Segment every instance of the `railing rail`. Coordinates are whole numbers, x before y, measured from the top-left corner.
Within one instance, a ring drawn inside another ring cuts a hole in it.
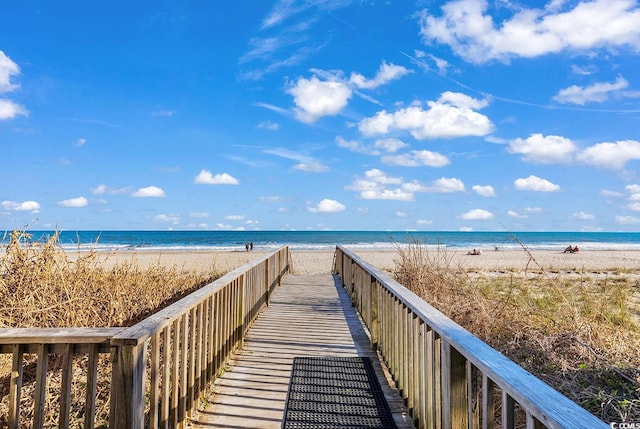
[[[7,423],[10,429],[16,429],[22,424],[35,428],[43,428],[46,414],[58,414],[59,427],[69,427],[69,405],[73,399],[84,403],[84,428],[95,428],[96,386],[98,378],[110,377],[110,394],[102,406],[108,408],[108,424],[110,428],[183,428],[196,409],[206,385],[220,374],[233,351],[242,345],[243,338],[262,308],[268,304],[270,295],[289,268],[289,249],[285,246],[270,254],[242,266],[129,328],[0,329],[0,354],[12,354],[9,386]],[[20,405],[22,401],[23,374],[25,365],[24,355],[36,354],[34,412],[31,424],[20,421]],[[61,357],[61,378],[58,410],[46,410],[47,394],[47,370],[54,355]],[[72,398],[72,382],[86,385],[84,398]],[[108,361],[111,374],[100,374],[99,357]],[[79,381],[74,371],[84,359],[82,366],[86,379]]]
[[[609,428],[606,424],[467,331],[386,274],[343,247],[337,246],[333,272],[338,275],[370,333],[372,348],[378,350],[388,367],[418,427],[446,429],[502,427],[508,429],[524,424],[528,429],[547,428]]]

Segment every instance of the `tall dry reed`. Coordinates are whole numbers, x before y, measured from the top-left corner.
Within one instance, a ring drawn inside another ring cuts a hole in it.
[[[398,281],[471,332],[603,420],[610,422],[640,422],[640,327],[637,316],[639,310],[630,297],[638,293],[640,285],[629,277],[620,274],[609,276],[591,276],[587,273],[571,276],[553,275],[542,268],[523,244],[521,249],[529,255],[529,263],[520,272],[486,273],[473,273],[454,263],[453,252],[439,247],[431,251],[426,244],[415,241],[405,246],[397,246],[396,276]]]
[[[44,240],[34,240],[28,232],[15,231],[10,234],[4,251],[0,255],[0,328],[18,327],[23,328],[54,327],[106,327],[129,326],[221,276],[214,264],[200,271],[158,264],[140,268],[131,257],[123,262],[110,260],[114,255],[91,251],[66,253],[61,247],[56,233]],[[61,355],[48,355],[48,361],[45,427],[57,427],[61,360]],[[22,402],[20,410],[20,428],[29,428],[32,419],[35,393],[35,375],[37,356],[25,354],[23,369]],[[96,423],[97,427],[106,427],[109,410],[110,361],[104,356],[99,361]],[[0,428],[7,427],[9,382],[11,367],[11,354],[0,355]],[[71,410],[74,427],[80,427],[83,417],[84,383],[74,381]],[[76,357],[74,361],[74,379],[83,380],[87,364],[87,357]]]
[[[0,309],[0,327],[101,327],[128,326],[213,280],[221,276],[214,264],[202,271],[188,270],[178,266],[165,266],[158,263],[147,267],[140,267],[132,260],[113,262],[109,260],[111,255],[93,251],[69,254],[62,249],[56,233],[43,241],[33,241],[31,235],[25,232],[12,232],[4,252],[0,254],[0,295],[3,305]]]

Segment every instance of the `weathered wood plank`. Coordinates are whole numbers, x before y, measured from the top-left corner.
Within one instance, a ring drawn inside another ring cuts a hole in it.
[[[71,392],[73,376],[72,370],[73,362],[73,348],[71,344],[66,344],[62,359],[61,389],[60,398],[59,427],[64,428],[69,427],[70,419],[71,397]]]
[[[0,330],[0,344],[5,344],[9,345],[18,344],[79,344],[100,343],[107,342],[114,336],[124,330],[124,328],[4,328]]]
[[[9,422],[9,429],[17,429],[19,424],[20,404],[20,400],[23,376],[23,347],[19,344],[13,345],[12,365],[10,379],[9,404],[9,414],[8,418]]]
[[[44,427],[44,423],[46,400],[46,380],[48,365],[48,353],[46,344],[40,344],[38,347],[36,372],[35,391],[35,397],[33,423],[33,428],[40,428]]]

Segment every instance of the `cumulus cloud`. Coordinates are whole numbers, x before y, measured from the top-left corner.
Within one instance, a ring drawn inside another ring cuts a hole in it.
[[[17,211],[28,211],[32,213],[38,213],[40,210],[40,205],[38,202],[29,200],[29,201],[20,202],[16,202],[10,201],[4,200],[6,201],[2,201],[1,205],[4,210]]]
[[[524,57],[531,58],[567,50],[582,52],[589,52],[599,47],[615,51],[624,46],[640,52],[640,11],[635,0],[601,0],[570,2],[554,1],[555,7],[543,9],[521,8],[510,18],[496,24],[490,15],[486,14],[489,4],[488,0],[453,0],[445,3],[441,8],[441,16],[436,16],[425,9],[420,16],[421,35],[426,43],[436,42],[449,45],[456,54],[472,63],[482,63],[493,60],[507,61],[514,57]]]
[[[23,106],[6,99],[0,99],[0,120],[7,120],[12,119],[19,115],[28,116],[28,112]]]
[[[392,155],[383,156],[381,159],[382,163],[389,165],[411,167],[427,166],[430,167],[442,167],[447,165],[450,163],[449,159],[445,156],[436,152],[432,152],[427,150],[414,150],[404,154]]]
[[[82,196],[75,198],[67,199],[57,202],[57,205],[64,207],[76,208],[85,207],[89,205],[87,198],[83,196]]]
[[[18,65],[9,58],[4,52],[0,50],[0,93],[4,93],[13,91],[19,87],[19,85],[12,83],[12,77],[17,76],[20,72]]]
[[[385,110],[379,111],[372,117],[363,119],[359,124],[359,131],[368,136],[380,134],[386,134],[393,130],[406,130],[415,138],[419,140],[438,138],[450,138],[468,136],[484,136],[493,131],[494,126],[488,117],[473,110],[485,107],[489,103],[485,100],[478,100],[461,93],[446,92],[436,101],[428,101],[426,106],[416,105],[390,113]]]
[[[4,52],[0,50],[0,94],[14,91],[20,86],[12,82],[12,77],[19,75],[20,71],[18,65],[9,58]],[[0,120],[7,120],[12,119],[19,115],[27,116],[28,112],[25,107],[10,100],[6,99],[0,99]]]
[[[359,73],[352,73],[349,82],[361,89],[372,89],[385,84],[392,80],[401,78],[403,76],[413,72],[404,67],[389,63],[383,61],[376,75],[373,79],[369,80]]]
[[[510,141],[508,148],[509,153],[522,154],[524,161],[543,164],[548,163],[567,163],[571,161],[574,153],[577,151],[577,147],[570,139],[559,136],[551,135],[547,136],[537,133],[531,135],[526,139],[518,138]]]
[[[472,190],[476,192],[479,195],[486,197],[494,197],[496,196],[494,188],[492,186],[488,185],[482,186],[484,185],[474,185],[473,187],[472,185]]]
[[[414,201],[414,193],[402,189],[403,178],[387,176],[383,171],[376,169],[372,169],[365,172],[365,178],[357,178],[345,189],[359,192],[361,199],[376,200],[385,200]]]
[[[394,153],[403,148],[409,146],[401,140],[396,138],[384,138],[382,139],[377,139],[374,144],[375,147],[384,150],[384,151]]]
[[[358,191],[361,199],[377,200],[415,201],[415,193],[421,192],[436,193],[446,193],[459,192],[464,190],[464,184],[460,179],[454,178],[441,178],[436,180],[429,184],[424,184],[417,181],[406,182],[403,178],[389,176],[381,170],[376,169],[372,169],[365,172],[365,177],[358,177],[349,185],[344,189]]]
[[[466,220],[489,220],[494,218],[493,213],[483,209],[474,209],[458,216],[458,218]]]
[[[571,214],[573,217],[580,220],[591,220],[595,219],[595,215],[587,213],[583,211],[582,211]]]
[[[314,205],[308,202],[307,210],[313,213],[334,213],[343,211],[347,208],[345,205],[335,200],[329,199],[322,199],[318,204]]]
[[[548,192],[560,191],[560,186],[549,181],[533,175],[528,176],[530,177],[524,178],[518,178],[514,183],[515,189],[525,191]]]
[[[142,198],[149,197],[165,197],[166,195],[164,190],[158,187],[154,186],[140,188],[131,194],[134,197],[138,197]]]
[[[239,181],[232,176],[226,173],[224,173],[213,175],[210,171],[206,170],[201,170],[199,174],[194,178],[194,184],[222,185],[238,185]]]
[[[567,103],[581,105],[592,102],[604,102],[612,95],[622,96],[634,94],[630,93],[624,93],[622,90],[628,87],[629,83],[622,77],[618,77],[616,81],[612,83],[602,82],[596,83],[590,86],[584,87],[573,85],[567,88],[560,90],[558,94],[552,98],[559,103]]]
[[[625,141],[607,142],[600,143],[587,148],[578,155],[577,159],[586,164],[608,169],[623,169],[626,162],[633,160],[640,160],[640,141],[630,140]]]
[[[313,123],[322,117],[336,115],[346,106],[352,94],[351,89],[345,84],[337,80],[321,80],[315,75],[308,79],[300,78],[289,86],[287,92],[294,97],[295,109],[296,116],[301,122],[308,123]]]

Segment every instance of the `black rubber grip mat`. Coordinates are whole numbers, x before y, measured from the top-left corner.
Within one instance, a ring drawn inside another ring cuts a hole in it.
[[[369,357],[296,357],[294,359],[282,429],[360,429],[364,428],[381,429],[393,429],[397,428]]]

